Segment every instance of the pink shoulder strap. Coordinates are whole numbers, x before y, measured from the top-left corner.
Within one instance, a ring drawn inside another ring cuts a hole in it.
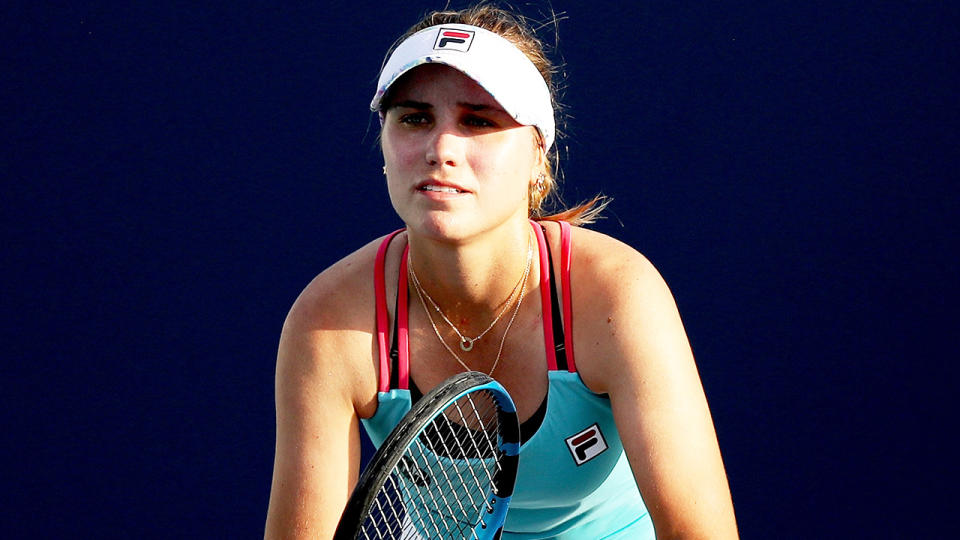
[[[389,332],[388,315],[386,300],[385,279],[385,260],[387,248],[394,237],[404,229],[399,229],[385,237],[378,249],[375,262],[374,274],[377,343],[379,356],[378,391],[383,392],[388,392],[390,383],[390,363],[388,354],[389,350],[387,342]]]
[[[398,283],[398,304],[396,317],[398,318],[398,351],[399,355],[398,362],[398,389],[409,389],[409,350],[408,317],[409,313],[408,302],[409,297],[408,292],[407,268],[408,264],[409,243],[404,250],[401,260]]]
[[[556,355],[554,344],[553,325],[550,292],[550,263],[544,234],[539,224],[531,222],[532,226],[537,238],[539,250],[541,305],[545,349],[546,353],[547,367],[549,371],[555,371],[557,367]]]
[[[576,372],[576,367],[574,359],[573,334],[572,298],[570,278],[571,272],[571,253],[572,249],[571,234],[571,227],[568,222],[560,221],[561,241],[561,270],[563,311],[565,350],[569,372]]]

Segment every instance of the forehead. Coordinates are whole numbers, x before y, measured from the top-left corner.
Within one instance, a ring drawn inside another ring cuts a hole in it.
[[[400,100],[412,100],[433,103],[445,101],[462,102],[493,107],[502,108],[498,102],[485,90],[472,79],[458,70],[442,64],[424,64],[413,69],[405,74],[392,85],[388,97],[391,103]]]

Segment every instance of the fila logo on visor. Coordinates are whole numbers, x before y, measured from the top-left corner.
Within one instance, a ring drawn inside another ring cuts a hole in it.
[[[474,38],[474,31],[448,28],[440,28],[437,39],[434,45],[434,50],[454,50],[462,52],[468,52]]]
[[[594,458],[606,450],[608,447],[598,425],[594,424],[588,428],[566,439],[565,440],[569,450],[577,466],[579,466]]]

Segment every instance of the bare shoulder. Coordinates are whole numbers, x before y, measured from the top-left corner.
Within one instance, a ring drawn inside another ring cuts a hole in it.
[[[633,247],[611,236],[595,231],[579,227],[572,227],[573,261],[577,269],[599,285],[621,285],[626,282],[633,283],[638,279],[645,280],[651,279],[659,280],[659,274],[647,258]],[[623,280],[629,276],[632,280]]]
[[[286,319],[284,329],[293,328],[308,330],[319,330],[348,321],[355,313],[356,309],[331,309],[336,308],[351,307],[350,304],[358,304],[361,299],[356,296],[365,294],[373,298],[373,265],[379,239],[364,246],[338,261],[315,277],[304,289],[296,299]]]
[[[582,228],[573,228],[573,252],[571,276],[574,306],[575,334],[579,368],[585,381],[595,391],[607,392],[612,381],[622,380],[614,376],[630,368],[642,369],[645,362],[681,357],[685,360],[689,359],[688,344],[672,294],[660,273],[644,255],[629,245],[608,235]],[[661,354],[663,346],[678,349],[667,355]]]
[[[573,244],[571,278],[573,288],[581,297],[592,301],[579,303],[586,311],[578,322],[598,321],[606,325],[606,319],[602,315],[623,317],[648,310],[658,310],[667,307],[675,309],[672,297],[663,278],[655,267],[644,255],[624,242],[602,233],[581,228],[572,228],[572,239]]]
[[[375,331],[373,269],[380,238],[353,252],[316,276],[297,297],[284,322],[278,352],[277,385],[310,386],[309,392],[322,392],[328,400],[337,394],[349,398],[358,409],[367,406],[376,392],[375,372],[372,362],[372,337]]]

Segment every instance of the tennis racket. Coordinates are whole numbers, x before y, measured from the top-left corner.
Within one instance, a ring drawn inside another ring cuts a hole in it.
[[[451,377],[426,394],[401,420],[371,459],[346,506],[335,535],[334,540],[403,539],[456,540],[463,539],[499,539],[515,481],[520,443],[518,419],[514,403],[504,388],[493,379],[479,372],[466,372]]]

